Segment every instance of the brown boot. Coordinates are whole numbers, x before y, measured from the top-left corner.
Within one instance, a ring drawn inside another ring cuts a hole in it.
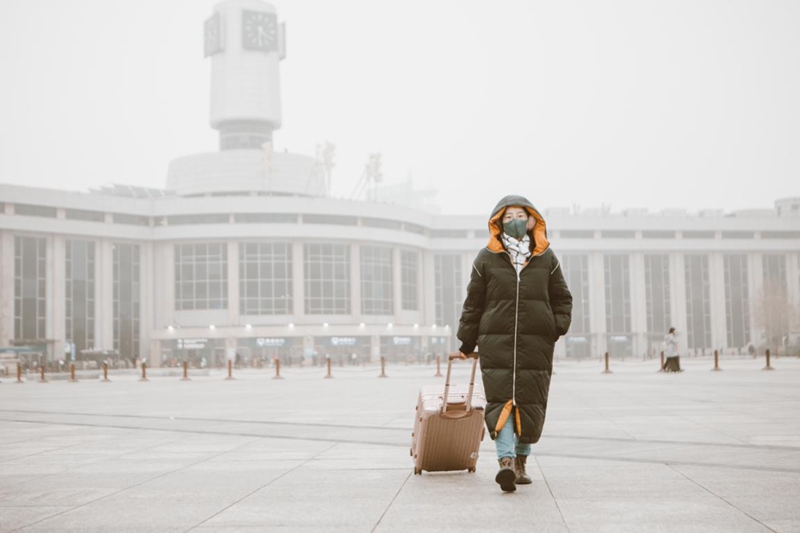
[[[514,467],[514,459],[509,457],[504,457],[499,460],[500,469],[496,476],[495,480],[504,492],[512,492],[516,490],[515,480],[517,476]]]
[[[521,455],[517,455],[514,462],[514,467],[516,475],[515,484],[532,484],[532,479],[526,474],[526,464],[527,456]]]

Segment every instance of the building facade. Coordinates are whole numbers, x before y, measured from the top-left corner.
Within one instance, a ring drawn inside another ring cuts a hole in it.
[[[28,345],[60,360],[70,351],[115,350],[125,359],[144,358],[155,367],[182,359],[213,364],[235,353],[257,361],[279,356],[290,361],[321,356],[408,360],[452,350],[473,258],[486,243],[488,212],[469,216],[442,215],[402,205],[330,198],[328,178],[318,157],[272,151],[272,135],[281,126],[279,64],[285,55],[285,30],[272,6],[259,0],[229,0],[219,4],[205,26],[205,52],[212,64],[211,126],[220,131],[220,151],[176,158],[171,164],[164,190],[119,185],[84,193],[0,184],[0,347]],[[732,212],[704,211],[699,213],[544,209],[550,238],[574,298],[572,330],[556,344],[557,357],[591,357],[609,351],[615,358],[657,352],[669,326],[679,329],[681,350],[740,349],[749,344],[784,342],[797,332],[794,313],[800,303],[800,197],[776,201],[774,209]],[[780,310],[777,329],[765,326],[766,307]]]

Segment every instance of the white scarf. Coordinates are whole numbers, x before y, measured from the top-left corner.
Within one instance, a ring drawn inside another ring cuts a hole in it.
[[[527,233],[520,241],[510,236],[503,232],[501,236],[503,244],[511,257],[515,268],[518,274],[522,269],[525,263],[531,255],[530,246],[530,237]]]

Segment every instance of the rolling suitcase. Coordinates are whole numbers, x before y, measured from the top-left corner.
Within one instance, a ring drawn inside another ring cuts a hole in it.
[[[414,430],[412,436],[411,455],[414,461],[414,474],[420,474],[424,471],[435,472],[464,470],[475,472],[480,445],[485,433],[484,424],[485,394],[481,391],[475,391],[474,384],[478,360],[474,359],[469,386],[458,385],[450,387],[452,361],[459,356],[451,356],[448,360],[446,379],[444,386],[436,385],[423,387],[420,391],[416,411]]]

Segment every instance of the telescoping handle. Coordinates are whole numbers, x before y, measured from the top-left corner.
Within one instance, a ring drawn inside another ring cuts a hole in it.
[[[442,412],[447,413],[447,402],[449,394],[450,383],[452,367],[452,364],[455,359],[460,359],[460,354],[451,354],[448,358],[448,362],[445,385],[443,400],[443,405]],[[473,356],[478,354],[470,354],[470,357],[473,357],[473,362],[468,393],[466,403],[466,411],[469,412],[472,407],[472,402],[478,358]]]

